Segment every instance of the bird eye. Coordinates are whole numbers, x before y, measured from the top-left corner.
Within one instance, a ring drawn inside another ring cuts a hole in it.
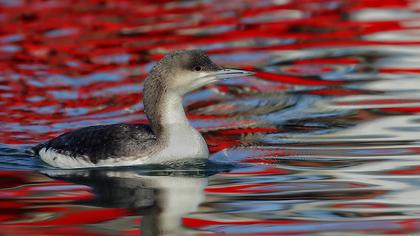
[[[199,66],[195,66],[197,67],[194,67],[194,71],[201,71],[203,69]]]

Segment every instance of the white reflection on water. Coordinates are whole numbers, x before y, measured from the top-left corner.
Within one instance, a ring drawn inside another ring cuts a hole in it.
[[[89,203],[91,204],[108,207],[113,207],[135,209],[141,216],[140,229],[143,235],[163,235],[167,236],[176,235],[185,235],[190,234],[188,230],[182,227],[182,217],[197,210],[198,206],[204,199],[204,189],[207,185],[207,178],[202,173],[192,172],[169,172],[170,175],[147,175],[130,171],[106,170],[78,170],[74,171],[70,170],[43,170],[42,172],[50,177],[84,184],[93,188],[98,198]]]

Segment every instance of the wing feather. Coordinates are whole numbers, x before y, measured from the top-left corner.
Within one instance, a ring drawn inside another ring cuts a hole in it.
[[[101,160],[111,158],[115,158],[127,156],[141,156],[142,153],[147,153],[147,151],[156,141],[156,137],[151,130],[150,126],[141,124],[116,124],[112,125],[104,125],[87,127],[63,134],[55,138],[34,147],[33,150],[37,155],[41,149],[46,148],[46,150],[51,149],[58,153],[73,157],[87,157],[92,163],[96,163]]]

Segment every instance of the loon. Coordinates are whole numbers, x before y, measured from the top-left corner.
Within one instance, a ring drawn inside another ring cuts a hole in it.
[[[208,158],[209,153],[207,145],[203,137],[188,121],[182,103],[183,96],[189,92],[219,80],[234,77],[252,75],[249,71],[234,69],[226,69],[214,63],[204,52],[197,50],[168,52],[153,68],[144,82],[143,99],[145,113],[151,125],[139,124],[119,124],[90,126],[63,134],[44,143],[39,144],[32,148],[32,152],[37,155],[45,162],[54,167],[67,169],[97,167],[128,166],[146,164],[156,164],[183,159],[198,158]]]

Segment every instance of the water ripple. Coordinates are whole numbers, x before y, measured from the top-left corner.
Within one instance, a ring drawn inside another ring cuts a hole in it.
[[[301,0],[179,1],[138,2],[124,1],[32,1],[28,2],[2,0],[0,17],[0,205],[0,231],[9,235],[87,235],[193,235],[198,234],[269,235],[365,235],[414,234],[419,232],[419,215],[420,135],[419,38],[418,4],[414,1],[305,1]],[[76,171],[52,169],[24,151],[32,145],[73,129],[91,125],[118,123],[147,123],[140,92],[144,78],[153,65],[169,50],[206,49],[214,61],[227,67],[236,67],[255,71],[253,76],[220,82],[189,94],[185,99],[186,113],[194,125],[203,133],[211,151],[210,161],[183,162],[121,169],[80,170]]]

